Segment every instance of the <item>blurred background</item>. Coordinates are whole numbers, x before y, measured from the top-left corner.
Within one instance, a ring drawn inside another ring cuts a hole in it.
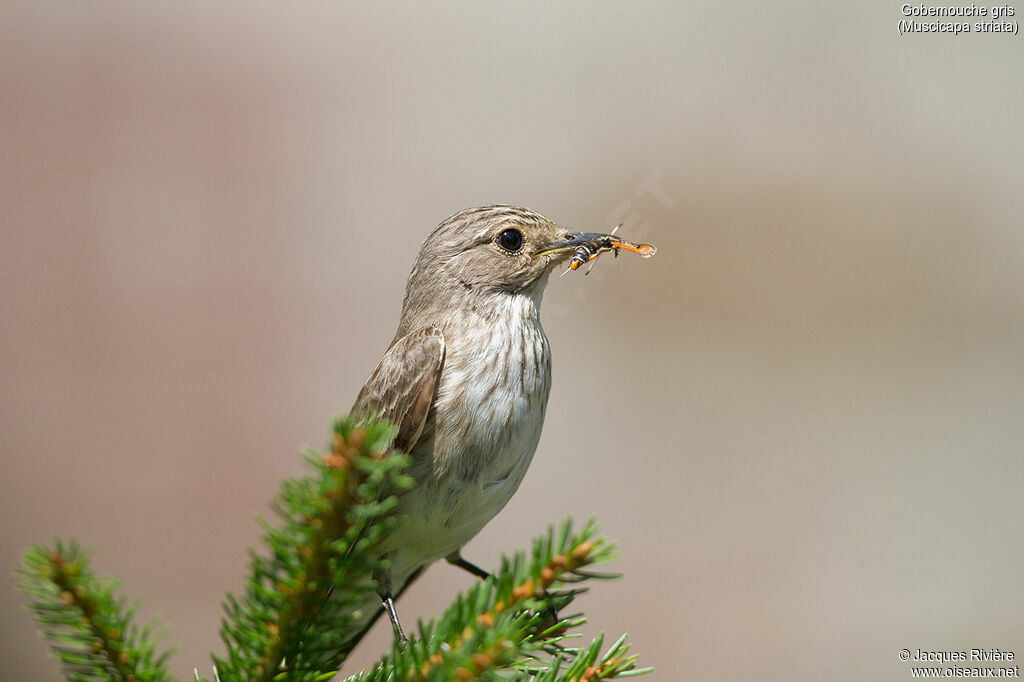
[[[898,650],[996,648],[1024,655],[1021,522],[1024,511],[1024,166],[1023,39],[1002,34],[900,36],[898,3],[405,3],[7,2],[0,5],[0,150],[2,366],[2,564],[8,576],[23,545],[65,534],[93,547],[98,571],[123,575],[125,590],[173,623],[174,670],[183,679],[210,667],[224,591],[242,586],[246,556],[281,477],[301,473],[298,444],[325,445],[331,417],[346,411],[393,336],[407,273],[426,233],[453,211],[490,202],[526,205],[570,228],[601,231],[623,221],[622,236],[658,245],[655,259],[602,257],[592,274],[551,279],[542,314],[556,363],[547,424],[532,468],[517,496],[464,552],[486,568],[564,516],[595,517],[620,544],[622,580],[598,586],[579,603],[590,619],[586,634],[629,632],[635,651],[666,680],[910,679]],[[58,671],[9,583],[0,593],[1,655],[6,680],[55,680]],[[438,564],[398,604],[406,622],[438,613],[472,577]],[[389,645],[389,625],[383,620],[352,661],[368,665]]]

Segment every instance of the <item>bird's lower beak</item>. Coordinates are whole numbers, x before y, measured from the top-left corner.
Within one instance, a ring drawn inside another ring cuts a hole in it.
[[[574,251],[577,247],[588,244],[594,245],[603,244],[607,244],[609,239],[615,239],[611,234],[591,233],[567,232],[564,240],[538,252],[536,256],[568,254]]]

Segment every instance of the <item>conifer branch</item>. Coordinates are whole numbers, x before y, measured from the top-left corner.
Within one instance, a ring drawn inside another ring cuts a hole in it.
[[[635,656],[628,656],[624,636],[604,656],[600,657],[601,637],[585,649],[566,648],[562,643],[570,629],[583,623],[580,615],[554,616],[554,612],[564,610],[582,590],[569,586],[594,575],[581,569],[612,559],[614,547],[607,539],[595,537],[596,524],[591,521],[575,534],[570,519],[534,540],[530,558],[523,551],[503,560],[499,572],[458,597],[439,619],[419,625],[419,635],[403,647],[397,646],[372,669],[348,678],[348,682],[381,682],[394,679],[430,680],[499,678],[504,674],[533,676],[539,679],[611,679],[645,671],[636,669]],[[565,673],[558,675],[564,665],[569,665]]]
[[[221,633],[227,652],[224,657],[214,656],[213,682],[322,682],[334,676],[367,624],[366,605],[376,601],[375,574],[387,566],[377,546],[394,528],[397,496],[413,484],[403,472],[409,457],[389,451],[395,429],[384,422],[361,423],[343,419],[335,421],[330,453],[305,452],[312,474],[285,481],[272,506],[279,519],[275,524],[262,520],[264,551],[250,553],[250,575],[240,596],[226,595]],[[531,679],[547,682],[608,680],[642,674],[623,636],[602,655],[602,636],[583,647],[571,647],[572,629],[585,622],[580,613],[564,614],[590,580],[618,577],[592,570],[615,555],[612,541],[597,536],[592,520],[576,531],[568,520],[534,540],[529,554],[523,550],[502,561],[499,570],[458,596],[439,618],[418,625],[418,634],[405,646],[398,644],[372,668],[348,678],[354,682],[405,680]],[[24,555],[19,587],[33,599],[29,606],[71,681],[163,682],[172,679],[165,666],[169,652],[157,654],[153,622],[140,628],[133,624],[135,607],[114,594],[116,581],[92,576],[86,555],[76,544],[57,541],[54,548],[30,547]],[[206,681],[195,671],[195,682]]]
[[[67,678],[79,682],[115,680],[125,682],[161,682],[171,679],[165,661],[171,652],[156,653],[156,643],[164,631],[155,620],[140,627],[135,624],[136,604],[129,604],[115,593],[119,585],[115,579],[94,576],[88,554],[74,541],[67,542],[57,539],[52,548],[33,546],[23,552],[23,567],[17,571],[20,590],[32,598],[28,607],[34,614],[41,631],[50,642],[52,655],[61,661]]]
[[[394,436],[394,429],[383,421],[362,425],[343,419],[335,422],[331,452],[323,457],[309,451],[306,456],[316,475],[285,481],[273,507],[281,521],[276,527],[262,520],[267,553],[251,555],[251,572],[243,598],[228,594],[221,631],[228,653],[226,658],[213,657],[221,679],[268,682],[277,678],[303,682],[322,679],[325,674],[336,671],[348,652],[344,646],[353,626],[352,609],[374,590],[373,576],[384,564],[370,549],[390,531],[397,492],[412,484],[401,472],[408,458],[396,452],[384,457]]]

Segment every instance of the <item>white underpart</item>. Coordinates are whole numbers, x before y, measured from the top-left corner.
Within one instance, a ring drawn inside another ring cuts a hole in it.
[[[394,549],[392,572],[393,587],[397,591],[415,569],[457,551],[503,508],[520,485],[535,452],[540,437],[550,384],[550,351],[539,320],[540,293],[546,282],[537,282],[532,291],[516,294],[495,294],[495,304],[486,306],[488,315],[460,314],[461,333],[446,333],[446,354],[442,380],[437,392],[434,449],[435,476],[425,480],[402,498],[402,522],[387,544]]]

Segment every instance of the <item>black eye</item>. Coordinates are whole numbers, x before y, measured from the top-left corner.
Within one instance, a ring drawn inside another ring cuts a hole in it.
[[[496,239],[496,243],[502,248],[510,252],[517,252],[523,247],[523,235],[518,229],[506,229],[499,234]]]

